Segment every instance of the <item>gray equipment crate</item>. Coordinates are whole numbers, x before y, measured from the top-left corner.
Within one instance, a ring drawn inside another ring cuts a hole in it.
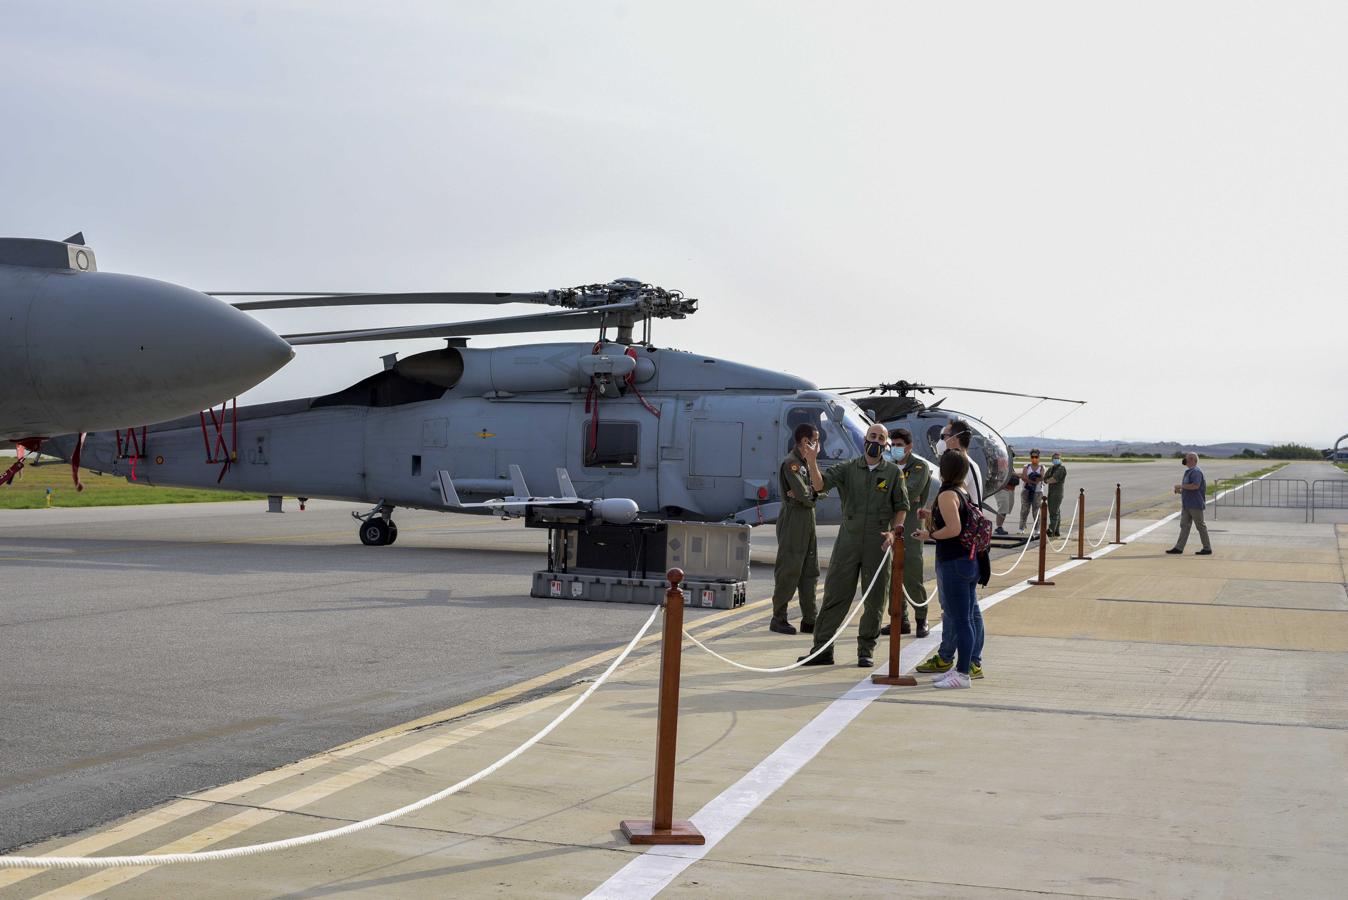
[[[631,578],[592,572],[559,572],[537,571],[534,575],[531,596],[542,598],[567,599],[654,605],[663,602],[668,586],[664,578]],[[745,581],[702,581],[690,579],[682,583],[685,606],[695,608],[720,609],[732,609],[744,605],[748,586]]]

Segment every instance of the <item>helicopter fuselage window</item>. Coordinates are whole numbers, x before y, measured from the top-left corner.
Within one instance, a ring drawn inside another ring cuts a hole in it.
[[[635,423],[613,422],[600,422],[596,430],[588,420],[584,426],[585,465],[593,467],[624,468],[636,468],[638,464],[639,426]]]

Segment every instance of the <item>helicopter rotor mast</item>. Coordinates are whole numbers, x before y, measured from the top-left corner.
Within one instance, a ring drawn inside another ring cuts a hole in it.
[[[522,293],[498,292],[399,292],[395,293],[237,292],[208,292],[219,297],[261,298],[230,302],[237,308],[245,311],[278,309],[435,304],[494,305],[512,303],[527,303],[559,307],[556,311],[460,322],[288,334],[282,336],[293,345],[305,345],[435,337],[452,338],[480,335],[554,331],[599,327],[601,340],[610,326],[617,329],[616,343],[632,344],[636,322],[642,321],[647,339],[652,318],[683,319],[697,310],[698,300],[631,278],[621,278],[605,284],[592,284],[567,289]]]

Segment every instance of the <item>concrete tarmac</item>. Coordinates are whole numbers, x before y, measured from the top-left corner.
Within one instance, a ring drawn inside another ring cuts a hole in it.
[[[545,532],[494,519],[399,511],[399,542],[383,548],[359,545],[348,504],[312,502],[303,514],[288,500],[286,514],[268,515],[262,502],[166,506],[0,511],[0,679],[5,695],[0,708],[0,848],[95,824],[179,794],[247,776],[358,737],[474,698],[608,648],[629,635],[650,611],[637,606],[529,599],[530,572],[544,565]]]
[[[79,873],[0,872],[0,889],[15,897],[432,897],[447,896],[579,897],[605,885],[605,896],[742,896],[1089,897],[1094,898],[1336,896],[1348,873],[1348,707],[1342,687],[1348,671],[1348,525],[1248,521],[1226,524],[1214,557],[1165,556],[1178,527],[1157,508],[1124,521],[1131,542],[1081,564],[1053,554],[1055,586],[1023,588],[1024,567],[983,592],[988,630],[984,678],[965,691],[936,691],[928,685],[871,690],[859,669],[843,666],[763,675],[732,670],[688,645],[684,652],[675,815],[688,816],[710,837],[708,846],[666,852],[630,847],[616,830],[619,819],[646,816],[650,805],[657,667],[653,644],[639,652],[577,714],[521,758],[468,790],[389,825],[313,847],[230,862]],[[166,852],[236,846],[312,832],[362,819],[432,793],[498,759],[547,722],[579,690],[554,677],[553,686],[431,727],[393,732],[172,802],[77,836],[43,843],[31,852],[83,854]],[[721,652],[754,665],[781,665],[793,656],[799,640],[766,633],[761,602],[700,633]],[[905,645],[905,666],[930,653],[935,635]]]

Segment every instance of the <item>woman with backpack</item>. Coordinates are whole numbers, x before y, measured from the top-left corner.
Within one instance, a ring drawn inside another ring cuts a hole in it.
[[[919,515],[928,528],[915,532],[919,540],[933,539],[936,544],[936,587],[944,599],[943,608],[949,621],[943,621],[942,627],[954,629],[956,649],[956,664],[950,671],[935,678],[932,685],[938,688],[967,688],[971,686],[971,677],[981,677],[981,653],[984,635],[983,623],[975,592],[980,578],[979,556],[987,552],[980,544],[987,537],[978,533],[986,530],[986,522],[973,505],[963,487],[969,463],[962,453],[948,449],[939,459],[941,486],[930,510],[920,510]]]

